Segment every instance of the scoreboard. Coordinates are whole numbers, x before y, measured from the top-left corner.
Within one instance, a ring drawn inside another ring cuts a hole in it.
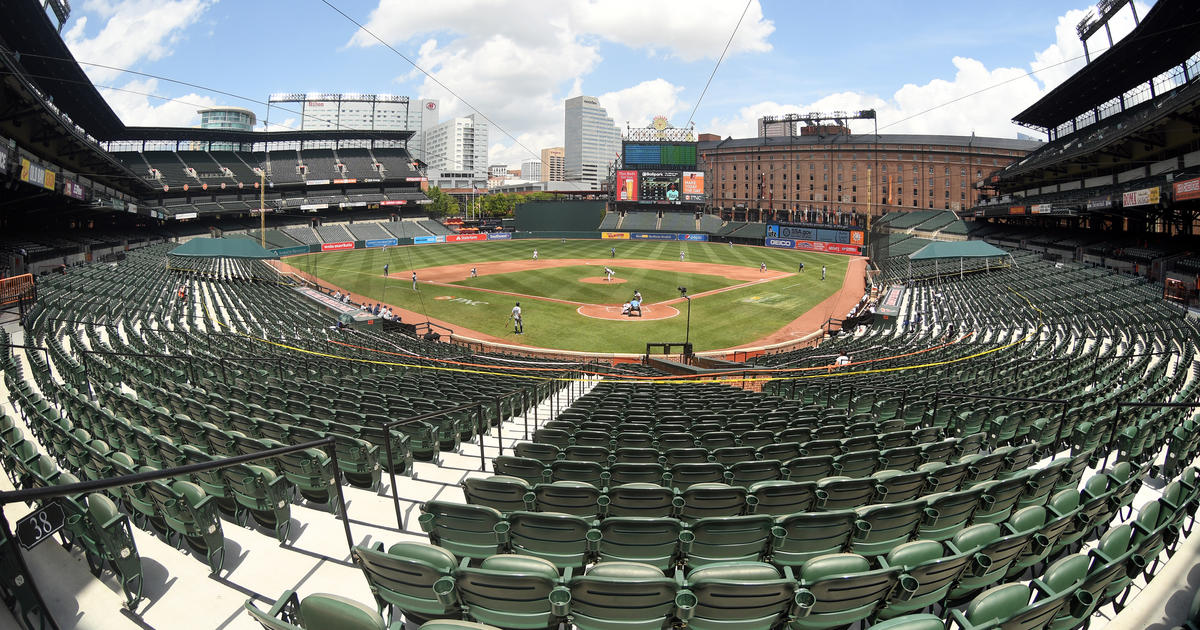
[[[647,167],[660,166],[692,169],[695,165],[697,154],[696,143],[674,143],[626,142],[623,146],[623,162],[626,167],[634,168],[642,166]]]

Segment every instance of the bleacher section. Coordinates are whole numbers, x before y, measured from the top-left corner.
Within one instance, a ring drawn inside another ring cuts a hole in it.
[[[138,608],[140,590],[207,601],[191,613],[200,626],[241,613],[238,594],[264,591],[265,566],[306,566],[352,600],[368,602],[396,575],[406,575],[412,595],[387,599],[379,622],[423,623],[430,614],[511,628],[514,611],[536,609],[539,626],[593,630],[585,619],[708,627],[708,621],[785,624],[804,593],[822,593],[808,618],[819,629],[884,617],[942,629],[948,619],[1003,623],[1036,613],[1064,628],[1111,621],[1185,543],[1200,499],[1195,410],[1115,407],[1118,400],[1191,401],[1200,390],[1193,372],[1200,329],[1135,280],[1072,264],[1061,267],[1024,253],[1013,268],[911,285],[896,321],[841,335],[816,347],[756,358],[762,393],[711,383],[652,383],[623,377],[656,375],[648,366],[631,366],[606,378],[558,381],[580,396],[541,421],[521,417],[556,388],[506,371],[512,360],[373,329],[355,329],[333,350],[325,311],[274,280],[266,264],[222,261],[173,275],[162,274],[165,246],[131,254],[125,262],[46,279],[25,340],[49,353],[9,349],[0,358],[14,417],[5,416],[0,453],[14,485],[47,486],[221,458],[332,436],[338,465],[319,450],[175,482],[123,487],[77,499],[125,535],[100,537],[95,520],[77,519],[69,533],[125,549],[112,570],[124,593],[106,593],[114,611],[122,599]],[[996,586],[1025,590],[1033,582],[1053,603],[1019,601],[983,618]],[[327,561],[343,556],[338,497],[329,480],[349,498],[344,516],[357,533],[352,565]],[[408,528],[388,529],[392,503],[380,492],[395,472]],[[163,587],[186,563],[221,576]],[[451,408],[424,423],[379,430],[386,421]],[[405,355],[403,370],[379,360],[378,349]],[[443,370],[442,358],[479,364],[477,370]],[[628,605],[650,591],[662,602],[652,609]],[[466,472],[482,447],[488,472]],[[513,603],[515,589],[541,589],[533,599]],[[161,543],[160,537],[185,540],[189,555]],[[893,249],[922,240],[893,233]],[[153,628],[163,603],[143,609]],[[846,368],[829,365],[837,353],[852,357]],[[188,288],[188,302],[173,298],[180,282]],[[837,370],[839,378],[804,378]],[[82,309],[95,321],[72,320]],[[736,610],[714,603],[741,600]]]
[[[303,244],[318,244],[321,242],[314,231],[312,227],[306,225],[304,226],[299,226],[282,230],[290,237],[294,238]]]
[[[696,221],[694,213],[686,213],[664,212],[659,227],[660,231],[675,232],[696,232]]]
[[[302,152],[302,161],[306,168],[305,180],[329,180],[343,178],[343,174],[336,170],[337,161],[332,149],[307,149]]]
[[[150,168],[157,170],[161,178],[160,182],[173,188],[182,186],[186,184],[194,186],[201,184],[200,180],[189,175],[185,170],[189,167],[180,160],[177,154],[173,152],[153,151],[148,151],[141,154],[142,158],[148,163]],[[144,169],[136,172],[144,172]]]
[[[384,229],[381,223],[373,222],[369,223],[357,223],[346,225],[347,229],[351,232],[355,240],[389,239],[394,237]]]
[[[291,150],[285,151],[270,151],[268,155],[269,165],[269,180],[276,183],[301,183],[303,179],[298,172],[298,152]]]
[[[412,156],[404,148],[375,148],[370,151],[378,163],[382,164],[384,178],[393,179],[411,177],[420,177],[421,173],[412,167]]]
[[[600,231],[612,231],[616,229],[621,218],[621,215],[617,212],[609,212],[605,214],[598,228]]]
[[[337,224],[331,225],[319,225],[315,229],[322,242],[328,243],[332,242],[354,241],[354,237],[347,231],[346,226]]]
[[[430,219],[417,219],[417,224],[433,235],[443,235],[452,234],[453,232],[437,221]]]
[[[654,231],[658,229],[659,219],[657,212],[645,212],[631,211],[626,213],[624,218],[620,224],[620,229],[624,231]]]
[[[379,172],[374,169],[375,160],[370,154],[369,148],[342,148],[335,151],[346,169],[345,177],[363,179],[372,179],[381,177]]]

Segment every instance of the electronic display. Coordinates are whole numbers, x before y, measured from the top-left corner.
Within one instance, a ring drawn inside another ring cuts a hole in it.
[[[679,204],[682,200],[682,190],[681,173],[676,171],[641,171],[640,194],[640,201],[647,203],[660,203]]]
[[[696,163],[696,144],[650,143],[629,143],[623,145],[623,161],[626,166],[643,165],[655,165],[689,167],[694,167]]]

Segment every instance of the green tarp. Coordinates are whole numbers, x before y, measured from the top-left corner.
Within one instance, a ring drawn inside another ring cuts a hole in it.
[[[935,241],[909,255],[909,259],[914,261],[921,260],[964,258],[999,257],[1009,256],[1008,252],[983,241],[974,240],[970,241],[953,242]]]
[[[246,238],[195,238],[170,251],[168,256],[196,258],[200,257],[211,258],[268,259],[275,259],[279,256],[260,246],[257,241]]]

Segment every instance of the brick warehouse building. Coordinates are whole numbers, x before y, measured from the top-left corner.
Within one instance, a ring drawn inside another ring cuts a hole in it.
[[[975,206],[980,194],[975,185],[991,173],[1015,161],[1043,145],[1037,141],[969,136],[844,133],[840,134],[715,140],[708,133],[700,137],[699,152],[706,169],[711,209],[732,220],[801,219],[799,212],[830,213],[866,213],[869,206],[876,217],[887,212],[932,209],[958,210]],[[868,203],[869,186],[873,191],[873,202]]]

